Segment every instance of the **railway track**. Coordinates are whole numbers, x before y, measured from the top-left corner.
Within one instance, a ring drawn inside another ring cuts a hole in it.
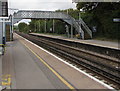
[[[61,57],[62,57],[70,61],[71,61],[76,64],[90,71],[96,75],[102,76],[102,79],[104,76],[104,79],[108,81],[109,84],[114,84],[114,85],[116,89],[120,89],[119,87],[120,83],[120,70],[119,66],[120,64],[120,60],[119,60],[115,58],[110,58],[107,56],[100,55],[93,52],[88,51],[76,48],[66,45],[62,44],[52,41],[44,39],[34,36],[21,33],[17,33],[20,35],[24,37],[38,45],[58,55]]]
[[[90,51],[95,53],[102,54],[102,55],[111,57],[120,59],[120,49],[118,48],[114,48],[102,46],[100,46],[102,45],[98,46],[93,43],[92,45],[90,42],[90,44],[79,42],[74,41],[72,40],[59,38],[46,36],[47,35],[40,35],[36,33],[37,34],[31,33],[29,34],[32,35],[33,35],[38,37],[44,39],[51,41],[58,42],[61,44],[67,45],[72,47],[81,49]]]

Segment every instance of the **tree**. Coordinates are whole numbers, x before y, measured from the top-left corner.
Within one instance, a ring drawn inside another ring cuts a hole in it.
[[[27,24],[23,22],[24,23],[19,23],[18,28],[20,32],[28,33],[29,32],[29,28]]]
[[[90,11],[97,7],[98,6],[98,2],[79,2],[76,7],[77,7],[78,10],[82,9],[82,10],[86,12],[86,11]]]
[[[116,17],[120,18],[119,17],[120,13],[120,2],[115,2],[117,3],[113,2],[81,2],[77,4],[77,9],[79,10],[81,9],[85,12],[82,15],[83,21],[84,19],[86,23],[92,28],[93,26],[97,26],[97,33],[96,31],[95,36],[100,36],[100,37],[102,36],[107,38],[116,39],[120,36],[117,35],[120,34],[119,28],[120,30],[120,24],[117,24],[113,22],[113,18]]]
[[[29,28],[31,31],[32,32],[36,31],[35,30],[35,24],[36,20],[32,19],[30,23],[29,21]]]

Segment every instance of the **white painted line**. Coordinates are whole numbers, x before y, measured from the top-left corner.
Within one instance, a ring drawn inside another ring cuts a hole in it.
[[[32,44],[42,50],[54,57],[61,61],[62,62],[68,65],[76,70],[90,78],[99,83],[105,87],[109,88],[107,89],[116,90],[114,88],[105,83],[94,77],[83,71],[76,67],[71,64],[70,64],[62,59],[58,57],[52,53],[51,53],[48,51],[39,46],[28,40],[17,34],[19,36],[28,42]]]

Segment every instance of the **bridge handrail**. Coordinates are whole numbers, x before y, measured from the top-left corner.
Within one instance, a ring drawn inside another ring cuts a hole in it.
[[[81,22],[81,23],[86,30],[89,34],[92,39],[92,32],[86,24],[82,19],[81,17],[79,22]]]

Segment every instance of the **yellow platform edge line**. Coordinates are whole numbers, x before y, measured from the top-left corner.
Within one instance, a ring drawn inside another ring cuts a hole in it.
[[[20,42],[24,45],[25,45],[25,47],[29,49],[41,62],[45,65],[48,67],[46,68],[49,68],[61,81],[67,86],[71,89],[74,90],[72,89],[76,89],[70,84],[62,77],[52,68],[40,57],[30,48],[28,46],[21,41]]]

